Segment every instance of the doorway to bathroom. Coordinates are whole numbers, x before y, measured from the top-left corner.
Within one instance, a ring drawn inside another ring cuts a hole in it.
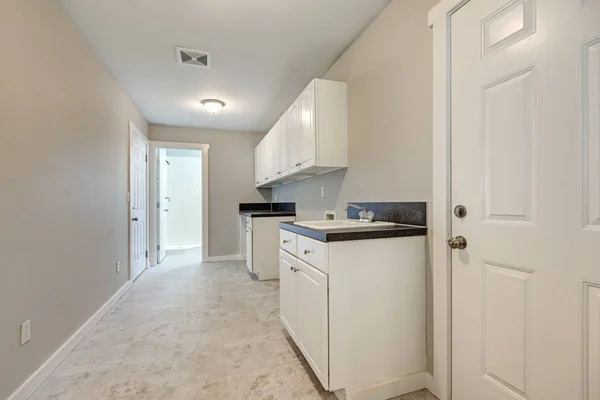
[[[192,256],[198,261],[203,261],[204,248],[207,244],[205,213],[208,207],[205,203],[207,198],[207,149],[201,145],[187,146],[183,147],[173,143],[168,146],[164,143],[151,143],[155,169],[154,167],[153,191],[155,208],[153,225],[154,229],[155,253],[153,259],[155,264],[161,264],[169,255],[186,253]]]

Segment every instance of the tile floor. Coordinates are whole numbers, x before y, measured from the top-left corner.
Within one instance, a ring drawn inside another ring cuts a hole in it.
[[[232,400],[269,399],[273,400],[312,399],[335,399],[334,395],[324,391],[299,352],[287,336],[278,318],[278,281],[259,282],[251,280],[242,262],[203,264],[196,262],[197,254],[186,253],[169,257],[168,261],[144,273],[129,291],[30,398],[30,400],[58,399],[63,400],[124,399]],[[436,400],[429,392],[421,391],[398,398],[404,400]]]

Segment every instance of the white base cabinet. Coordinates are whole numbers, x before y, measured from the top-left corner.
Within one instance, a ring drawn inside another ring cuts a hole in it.
[[[305,357],[324,388],[335,393],[340,398],[355,399],[383,400],[423,388],[419,379],[425,375],[426,364],[425,319],[425,236],[325,243],[299,235],[294,242],[297,248],[290,248],[290,232],[281,229],[280,246],[280,304],[281,321]]]
[[[256,275],[259,280],[279,279],[279,248],[278,244],[279,228],[278,229],[279,222],[291,222],[295,221],[295,217],[267,217],[253,218],[242,215],[241,224],[244,256],[247,268],[252,273]]]

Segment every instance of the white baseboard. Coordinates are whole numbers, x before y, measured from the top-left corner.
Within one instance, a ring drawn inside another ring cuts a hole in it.
[[[340,400],[384,400],[396,397],[405,394],[420,390],[425,388],[426,373],[424,371],[405,376],[396,380],[390,381],[364,388],[357,389],[336,391],[335,394]]]
[[[208,259],[204,262],[210,262],[208,263],[216,262],[233,261],[237,261],[241,260],[241,256],[239,254],[235,255],[217,256],[208,257]]]
[[[26,400],[60,364],[82,340],[110,310],[115,304],[131,287],[133,281],[128,281],[91,317],[51,356],[14,392],[9,396],[7,400]]]
[[[426,373],[425,378],[425,388],[440,400],[445,400],[447,399],[443,399],[440,393],[437,383],[433,377],[430,373]]]

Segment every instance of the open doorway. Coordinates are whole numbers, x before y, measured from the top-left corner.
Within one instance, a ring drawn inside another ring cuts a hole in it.
[[[208,145],[156,142],[151,142],[151,154],[153,169],[152,185],[153,203],[157,206],[152,214],[152,236],[154,243],[151,258],[154,265],[159,264],[166,260],[169,255],[185,253],[194,257],[194,261],[201,261],[206,259],[206,252],[208,244],[206,216],[207,212],[208,190],[207,174],[208,162]]]

